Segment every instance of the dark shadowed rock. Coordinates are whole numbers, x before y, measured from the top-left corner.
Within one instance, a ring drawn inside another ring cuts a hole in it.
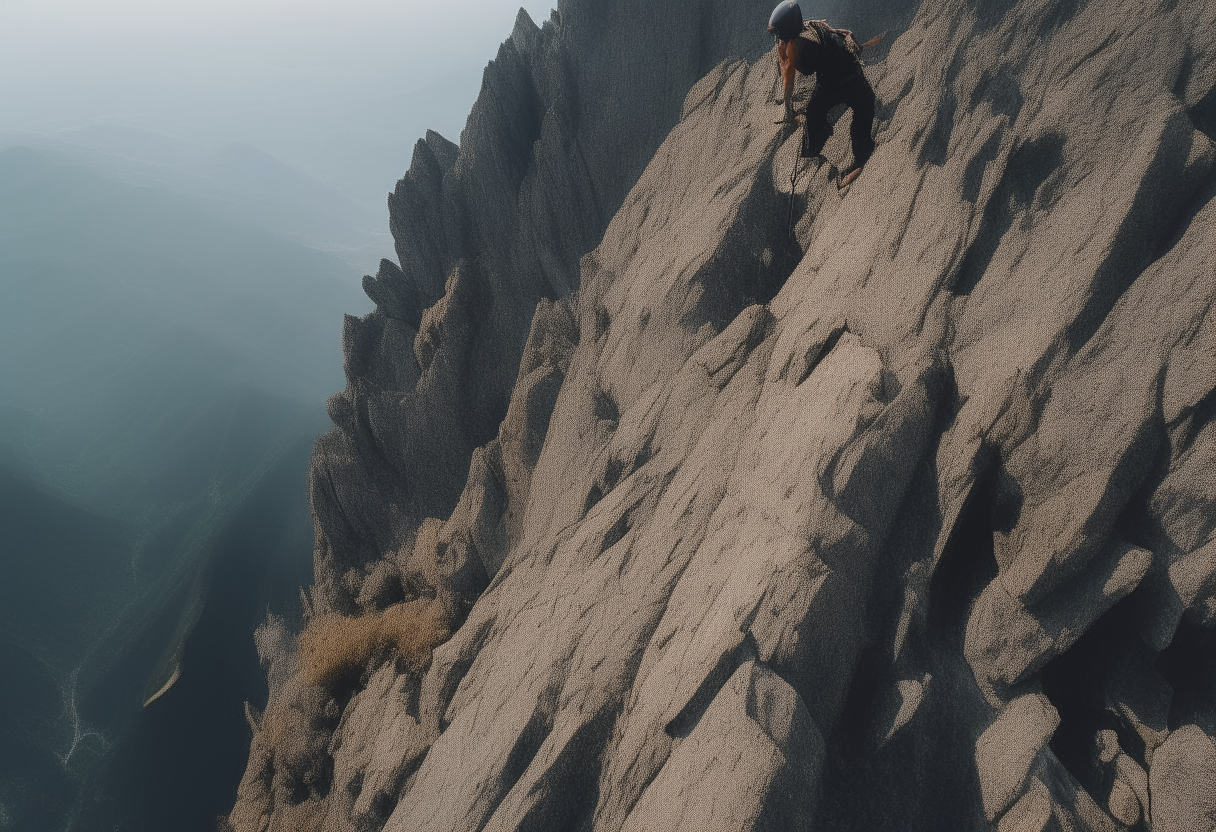
[[[1155,753],[1149,776],[1149,786],[1153,797],[1152,816],[1153,829],[1168,832],[1195,830],[1206,832],[1216,828],[1216,745],[1211,738],[1195,725],[1186,725],[1173,732]]]

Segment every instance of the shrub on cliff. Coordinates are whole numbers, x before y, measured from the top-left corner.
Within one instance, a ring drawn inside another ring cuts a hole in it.
[[[392,605],[384,610],[351,617],[330,613],[311,618],[299,637],[300,657],[304,681],[308,684],[331,687],[361,673],[376,655],[388,649],[395,649],[398,658],[413,670],[420,671],[429,666],[433,648],[451,636],[443,605],[434,599],[418,599]]]

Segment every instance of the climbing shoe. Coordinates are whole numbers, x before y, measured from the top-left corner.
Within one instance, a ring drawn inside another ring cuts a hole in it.
[[[838,184],[838,188],[843,194],[850,186],[858,177],[863,169],[859,167],[855,167],[846,174]]]

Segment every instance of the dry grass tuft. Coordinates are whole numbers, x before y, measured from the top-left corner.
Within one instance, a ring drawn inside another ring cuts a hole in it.
[[[354,618],[333,614],[317,615],[309,621],[299,638],[301,663],[304,679],[307,684],[329,687],[355,672],[361,671],[371,657],[383,645],[379,613],[372,613]]]
[[[383,611],[350,617],[330,613],[312,618],[298,638],[304,680],[307,684],[331,687],[360,674],[377,654],[388,648],[395,649],[400,659],[415,671],[421,671],[430,664],[433,648],[451,636],[443,606],[438,600],[419,599],[392,605]]]
[[[400,659],[415,671],[424,670],[430,664],[434,647],[449,639],[451,634],[443,604],[436,599],[420,599],[415,601],[392,605],[381,614],[382,633],[387,642],[395,648]]]

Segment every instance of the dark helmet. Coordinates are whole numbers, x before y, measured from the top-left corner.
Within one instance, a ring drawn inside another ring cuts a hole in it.
[[[786,0],[776,7],[771,15],[768,27],[768,31],[775,33],[782,41],[788,41],[796,38],[803,29],[803,16],[798,3],[793,0]]]

